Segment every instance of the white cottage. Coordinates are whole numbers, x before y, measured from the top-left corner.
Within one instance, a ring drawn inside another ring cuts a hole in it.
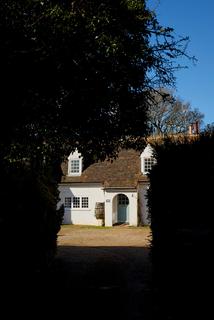
[[[59,205],[64,204],[64,215],[63,224],[69,224],[92,225],[100,226],[98,225],[112,226],[116,224],[125,223],[131,226],[144,225],[148,224],[148,219],[147,200],[146,196],[149,184],[147,174],[153,164],[154,160],[151,147],[148,145],[142,153],[136,151],[132,149],[120,151],[117,159],[112,162],[107,160],[102,162],[95,163],[84,169],[84,160],[79,152],[75,152],[70,154],[67,161],[62,165],[63,176],[59,186],[60,196],[60,200]],[[95,217],[96,209],[101,203],[104,210],[104,220]]]

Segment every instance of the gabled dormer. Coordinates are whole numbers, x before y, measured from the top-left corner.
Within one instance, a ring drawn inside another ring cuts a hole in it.
[[[68,158],[68,176],[81,176],[82,172],[82,158],[81,153],[80,153],[76,150],[70,154]]]
[[[141,157],[141,172],[144,174],[148,174],[155,162],[155,159],[153,155],[153,150],[151,146],[149,145],[147,145],[147,146],[142,153],[140,157]]]

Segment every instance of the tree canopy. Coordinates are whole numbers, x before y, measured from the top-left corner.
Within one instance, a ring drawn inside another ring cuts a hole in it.
[[[81,151],[98,154],[101,158],[113,152],[119,140],[128,136],[143,135],[147,134],[147,119],[148,99],[154,87],[170,85],[175,80],[173,71],[177,68],[176,59],[182,56],[187,56],[186,51],[187,38],[174,38],[173,29],[162,27],[157,20],[155,13],[148,8],[146,1],[124,0],[63,1],[55,0],[2,0],[0,10],[1,49],[2,107],[0,143],[5,157],[51,157],[59,152],[60,156],[68,152],[64,147],[68,144],[69,148],[78,146]]]
[[[189,127],[197,123],[199,127],[202,123],[204,115],[196,108],[192,109],[192,108],[189,102],[184,102],[180,99],[174,96],[169,90],[165,89],[160,90],[155,92],[151,100],[150,98],[150,105],[148,109],[148,116],[149,120],[148,122],[151,130],[153,134],[158,135],[162,135],[182,133],[188,133]]]
[[[87,159],[97,158],[102,159],[108,156],[113,156],[119,145],[120,141],[147,134],[147,114],[149,99],[154,88],[172,84],[175,79],[173,71],[177,68],[176,62],[178,57],[186,56],[187,38],[175,38],[172,28],[163,28],[158,22],[154,13],[147,6],[146,1],[128,0],[2,0],[0,8],[1,96],[0,139],[0,175],[4,191],[1,195],[1,209],[0,226],[2,231],[0,242],[5,250],[6,256],[3,260],[8,261],[7,252],[11,252],[8,248],[19,239],[19,247],[17,261],[21,263],[21,268],[30,264],[29,268],[34,268],[49,261],[55,251],[57,235],[62,217],[62,210],[57,210],[58,194],[57,188],[60,177],[56,169],[64,157],[77,147]],[[16,207],[8,206],[12,199]],[[9,227],[11,235],[9,241],[7,233]],[[11,186],[16,190],[15,195],[11,191]],[[15,266],[12,261],[9,265]]]

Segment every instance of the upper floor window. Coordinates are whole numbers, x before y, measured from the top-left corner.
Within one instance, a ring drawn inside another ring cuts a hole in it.
[[[153,151],[151,146],[149,145],[147,145],[147,146],[144,150],[141,155],[141,172],[144,174],[148,174],[149,172],[152,168],[156,161],[154,157],[153,156]]]
[[[77,150],[76,151],[70,154],[68,158],[68,175],[73,176],[80,176],[82,172],[82,158],[80,152],[79,154]]]
[[[70,173],[79,173],[80,169],[80,161],[79,159],[77,160],[71,160],[70,163]]]
[[[148,173],[152,168],[153,164],[154,166],[155,160],[153,157],[148,157],[150,158],[144,158],[144,173]]]

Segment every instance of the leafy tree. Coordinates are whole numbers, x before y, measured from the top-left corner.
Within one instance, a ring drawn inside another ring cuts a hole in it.
[[[207,134],[205,133],[210,134],[208,133],[213,134],[214,132],[214,122],[207,124],[204,129],[204,133]]]
[[[177,68],[176,59],[186,55],[187,38],[174,38],[173,29],[163,27],[159,24],[154,13],[147,6],[146,1],[128,0],[84,0],[80,1],[63,0],[2,0],[0,8],[1,58],[0,62],[1,74],[1,99],[2,105],[0,123],[0,165],[1,183],[6,185],[17,177],[14,191],[19,187],[20,175],[24,180],[21,195],[16,200],[15,207],[19,208],[18,228],[13,222],[14,208],[4,206],[0,221],[2,226],[14,225],[14,237],[20,235],[28,223],[25,189],[30,181],[41,181],[37,194],[39,199],[45,184],[51,210],[47,210],[45,201],[41,201],[42,205],[37,207],[39,220],[34,229],[42,239],[43,231],[40,222],[50,225],[54,220],[53,200],[56,209],[57,197],[56,187],[61,173],[55,170],[63,158],[71,149],[76,147],[90,158],[94,155],[102,159],[111,154],[118,148],[118,142],[132,136],[147,135],[147,117],[148,101],[154,88],[169,85],[175,81],[173,72]],[[1,203],[10,199],[11,189],[7,188],[1,198]],[[28,190],[28,198],[34,200],[34,188]],[[31,215],[37,215],[33,209]],[[53,173],[49,176],[49,169]]]
[[[184,103],[181,99],[173,97],[169,90],[163,89],[156,92],[150,101],[150,106],[148,110],[149,123],[151,130],[153,134],[161,135],[181,133],[188,133],[189,127],[196,123],[200,125],[204,116],[197,108],[192,109],[190,103]]]
[[[52,157],[53,152],[61,151],[63,145],[69,141],[71,146],[98,153],[101,158],[112,152],[120,137],[146,134],[148,99],[153,88],[170,84],[175,80],[173,72],[177,67],[176,62],[177,57],[186,55],[187,38],[175,39],[171,28],[164,28],[158,22],[154,13],[147,8],[146,1],[127,0],[123,1],[107,0],[82,1],[24,0],[20,1],[4,0],[1,4],[0,12],[1,46],[2,60],[1,58],[2,96],[4,116],[1,117],[1,142],[6,148],[6,154],[15,149],[13,156],[46,155]]]

